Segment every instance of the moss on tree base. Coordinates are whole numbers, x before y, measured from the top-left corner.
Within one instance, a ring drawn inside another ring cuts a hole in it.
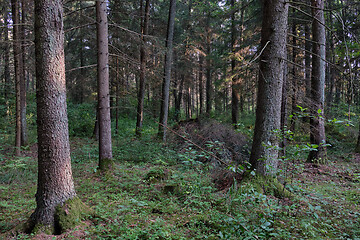
[[[62,205],[60,205],[56,207],[55,216],[55,231],[56,231],[60,233],[66,232],[65,231],[73,228],[82,220],[92,215],[94,215],[94,211],[86,205],[77,197],[74,198],[67,201]]]
[[[44,233],[48,235],[59,235],[70,229],[74,228],[77,225],[84,219],[95,214],[94,210],[93,210],[82,202],[77,196],[75,198],[67,200],[64,204],[59,205],[55,208],[54,219],[54,224],[45,225],[40,223],[34,223],[33,219],[30,218],[23,227],[24,232],[27,233],[39,234]]]
[[[271,195],[281,199],[284,198],[293,198],[295,195],[286,189],[284,185],[282,183],[281,184],[277,178],[271,176],[267,176],[255,175],[256,176],[247,175],[243,180],[248,182],[259,192],[267,195]]]
[[[112,171],[114,166],[114,162],[113,159],[108,158],[104,158],[99,161],[99,165],[98,169],[101,171],[107,172],[108,171]]]

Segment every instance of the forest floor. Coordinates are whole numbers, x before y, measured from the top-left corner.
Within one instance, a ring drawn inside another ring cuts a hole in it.
[[[133,136],[132,122],[124,121],[120,133],[113,138],[115,167],[112,174],[102,174],[97,171],[97,145],[95,140],[88,138],[71,138],[73,174],[78,196],[97,213],[89,219],[81,220],[76,228],[60,235],[28,235],[15,230],[20,225],[25,222],[35,208],[35,198],[37,175],[36,143],[22,150],[23,157],[13,158],[11,148],[2,137],[2,148],[0,152],[0,239],[360,239],[360,155],[351,153],[351,145],[345,142],[336,142],[337,147],[329,150],[329,164],[316,167],[304,162],[306,154],[294,143],[288,150],[290,157],[282,161],[279,179],[283,179],[286,188],[294,194],[292,198],[279,198],[258,189],[250,182],[242,182],[233,179],[233,184],[219,190],[214,183],[214,171],[209,165],[197,160],[199,156],[203,157],[204,152],[200,152],[190,146],[186,151],[163,145],[154,138],[154,129],[146,130],[141,141]]]

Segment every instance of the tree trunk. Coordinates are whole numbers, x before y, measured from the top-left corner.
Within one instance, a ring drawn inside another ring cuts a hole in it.
[[[325,132],[324,98],[325,78],[325,29],[324,23],[325,24],[323,8],[324,9],[324,0],[312,0],[312,14],[314,18],[312,23],[313,45],[312,65],[311,88],[311,103],[310,108],[311,112],[310,125],[310,143],[318,146],[316,150],[310,151],[307,162],[326,163],[326,146],[323,145],[326,143]]]
[[[285,65],[284,70],[284,76],[282,90],[281,110],[281,115],[280,128],[282,135],[281,133],[282,138],[280,144],[281,152],[281,156],[285,156],[286,152],[287,139],[285,135],[286,131],[287,121],[288,115],[287,110],[288,94],[287,83],[288,81],[287,76],[288,68],[287,70],[287,65]]]
[[[183,95],[183,90],[185,79],[185,74],[181,74],[180,79],[179,88],[178,93],[175,99],[175,121],[177,121],[177,123],[180,119],[181,107],[181,103]],[[176,96],[176,93],[175,94]]]
[[[140,18],[145,20],[141,20],[141,37],[140,60],[140,77],[139,81],[138,100],[137,113],[136,134],[139,138],[141,135],[143,121],[144,101],[145,96],[146,80],[146,63],[147,59],[146,40],[146,36],[148,33],[149,12],[150,8],[150,1],[146,0],[145,10],[144,17],[143,16],[142,9],[141,12],[142,17]],[[142,8],[142,4],[143,0],[139,0],[141,1],[141,10]]]
[[[210,23],[210,16],[207,17],[206,36],[206,55],[207,53],[206,60],[206,114],[210,114],[212,106],[212,92],[211,73],[211,61],[210,57],[211,49],[211,42]]]
[[[199,56],[199,112],[201,116],[203,112],[203,63],[204,61],[203,56],[201,53]]]
[[[236,62],[236,40],[237,34],[235,20],[235,0],[231,0],[231,13],[232,11],[231,18],[231,48],[232,53],[231,64],[231,68],[232,90],[232,123],[235,129],[237,129],[238,118],[239,114],[239,104],[240,94],[239,96],[240,89],[238,77],[238,74],[235,74]]]
[[[65,71],[63,17],[63,6],[61,0],[35,0],[35,42],[37,102],[38,150],[38,183],[36,197],[37,206],[35,211],[31,216],[31,227],[39,224],[54,227],[55,221],[54,217],[55,213],[55,208],[76,196],[72,175],[70,153],[66,99]]]
[[[98,91],[99,133],[99,170],[109,170],[112,166],[112,153],[111,130],[110,105],[109,86],[109,71],[108,58],[109,54],[108,49],[108,32],[107,9],[107,1],[106,0],[102,1],[96,1],[97,34],[98,64],[98,70],[97,68],[98,76]]]
[[[255,128],[250,160],[252,168],[256,169],[257,173],[261,175],[276,175],[278,164],[278,150],[279,140],[274,131],[280,129],[281,107],[282,90],[283,84],[286,53],[287,26],[288,12],[288,4],[283,0],[269,0],[263,2],[263,19],[261,37],[261,45],[264,49],[260,61],[258,80],[258,93]]]
[[[21,146],[26,146],[28,143],[27,125],[26,116],[26,69],[25,65],[26,61],[26,46],[25,48],[26,42],[25,40],[26,38],[25,26],[26,22],[26,10],[25,0],[21,0],[21,11],[22,19],[21,24],[22,22],[21,30],[22,46],[21,44],[22,64],[20,84],[20,107],[21,129]]]
[[[170,0],[170,7],[169,12],[167,32],[166,51],[165,61],[164,68],[164,79],[162,89],[161,108],[160,112],[159,129],[158,135],[160,136],[165,143],[166,140],[166,135],[168,115],[169,101],[169,92],[170,88],[171,72],[173,53],[173,40],[175,20],[175,16],[176,0]]]
[[[8,14],[6,6],[5,9],[5,14],[4,18],[5,24],[5,34],[4,39],[5,43],[4,62],[4,76],[5,80],[4,91],[4,96],[6,103],[8,102],[9,94],[11,88],[11,84],[10,67],[9,69],[10,63],[10,54],[9,39],[8,35],[9,31]]]
[[[295,128],[297,116],[296,117],[297,107],[297,102],[298,86],[296,74],[296,53],[297,55],[296,46],[296,34],[297,36],[296,25],[295,20],[293,20],[292,25],[292,32],[293,36],[292,39],[292,43],[293,47],[292,48],[292,60],[291,60],[293,63],[291,68],[292,82],[292,90],[293,88],[291,99],[292,99],[291,106],[292,107],[291,114],[292,116],[290,126],[290,130],[295,133]],[[294,8],[292,12],[294,17],[295,19],[296,12]]]
[[[20,39],[20,24],[19,1],[13,0],[11,2],[12,6],[12,10],[13,32],[13,48],[14,60],[15,78],[16,100],[16,120],[15,129],[16,127],[15,136],[15,155],[20,157],[21,139],[21,130],[22,132],[21,123],[21,93],[22,63],[22,59]]]
[[[305,53],[304,51],[305,59],[305,74],[306,92],[306,104],[308,108],[310,106],[311,90],[311,54],[310,54],[312,46],[310,40],[310,28],[308,24],[305,24],[305,30],[304,28],[305,34],[305,40],[306,38],[305,45]]]

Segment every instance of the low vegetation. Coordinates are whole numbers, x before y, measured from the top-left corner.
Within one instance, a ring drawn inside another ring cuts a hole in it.
[[[71,220],[77,222],[77,227],[59,235],[29,235],[22,232],[21,227],[26,221],[36,206],[35,199],[37,173],[36,141],[22,151],[22,157],[14,158],[11,134],[5,129],[1,129],[0,176],[0,239],[7,239],[360,239],[360,233],[360,156],[351,152],[354,140],[343,136],[353,129],[345,124],[330,124],[332,147],[329,147],[329,164],[324,166],[314,166],[305,162],[308,146],[304,140],[303,134],[296,134],[287,149],[287,155],[283,158],[278,178],[283,188],[273,188],[274,181],[256,179],[251,172],[246,172],[246,162],[228,162],[226,166],[214,166],[209,159],[214,156],[221,157],[227,145],[217,138],[216,128],[226,127],[218,122],[210,122],[212,134],[205,127],[194,133],[189,125],[182,127],[182,131],[187,131],[186,139],[194,139],[190,142],[176,140],[180,134],[171,137],[172,141],[165,146],[155,138],[157,127],[155,123],[147,122],[141,140],[134,137],[135,121],[124,117],[119,123],[119,134],[115,134],[113,140],[115,166],[113,173],[100,173],[97,169],[97,143],[91,136],[91,131],[85,136],[73,134],[71,141],[72,151],[72,164],[78,197],[95,212],[89,220],[84,221],[80,218]],[[238,133],[245,139],[249,129],[253,127],[253,122],[247,116]],[[212,135],[212,144],[199,141],[200,132]],[[279,194],[278,190],[290,192],[290,195]],[[243,175],[245,171],[251,181],[244,180]],[[70,109],[70,114],[76,115],[75,109]],[[173,129],[179,131],[179,125]],[[242,150],[248,148],[245,143]]]

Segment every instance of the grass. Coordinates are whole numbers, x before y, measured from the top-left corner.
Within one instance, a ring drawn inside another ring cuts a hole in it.
[[[96,211],[95,217],[83,222],[75,229],[62,235],[50,236],[50,239],[360,239],[360,206],[359,202],[360,190],[359,162],[360,156],[354,155],[349,151],[344,153],[346,148],[336,147],[329,157],[329,165],[314,169],[304,164],[304,153],[300,153],[296,158],[288,161],[288,168],[283,167],[282,175],[288,178],[287,188],[297,196],[293,199],[280,199],[257,190],[251,183],[236,182],[228,189],[220,191],[215,188],[211,176],[209,166],[188,159],[197,159],[182,153],[178,153],[175,147],[165,146],[154,137],[157,129],[155,124],[146,123],[142,140],[134,137],[134,121],[125,118],[120,121],[119,134],[113,136],[113,148],[115,164],[113,175],[101,175],[97,170],[97,144],[92,138],[76,137],[71,138],[73,172],[77,193],[80,199]],[[0,239],[37,239],[41,237],[16,233],[12,230],[27,219],[35,208],[36,176],[36,156],[34,146],[23,150],[24,157],[14,158],[8,141],[1,137],[0,169]],[[244,125],[243,129],[250,129]]]

